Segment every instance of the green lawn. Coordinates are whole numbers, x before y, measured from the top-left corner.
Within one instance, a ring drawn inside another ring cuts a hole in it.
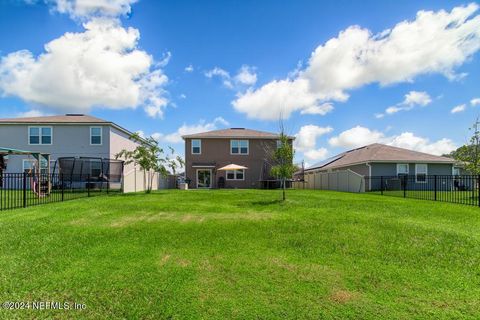
[[[365,319],[480,318],[480,209],[475,207],[365,194],[352,194],[313,190],[290,190],[286,204],[278,202],[280,191],[256,190],[166,191],[149,195],[139,194],[95,197],[2,212],[0,218],[0,301],[65,301],[86,304],[85,310],[0,310],[0,318],[53,318],[197,319],[267,319]]]

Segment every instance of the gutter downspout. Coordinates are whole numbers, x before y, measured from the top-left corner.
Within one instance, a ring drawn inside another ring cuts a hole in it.
[[[371,183],[372,169],[371,164],[367,162],[366,165],[368,167],[369,171],[369,178],[368,185],[369,183],[368,190],[369,191],[371,191]]]

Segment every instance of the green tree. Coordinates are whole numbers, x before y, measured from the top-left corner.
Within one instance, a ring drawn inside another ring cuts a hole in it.
[[[131,139],[137,142],[138,146],[133,150],[128,150],[124,149],[115,156],[116,159],[123,158],[126,165],[133,163],[141,168],[144,174],[144,182],[146,179],[146,193],[150,193],[152,189],[154,178],[157,173],[165,177],[168,173],[166,166],[168,162],[165,157],[164,159],[163,150],[155,139],[151,137],[147,138],[142,138],[136,133],[131,136]]]
[[[480,174],[480,122],[478,117],[472,126],[469,130],[472,131],[472,135],[470,139],[469,144],[464,145],[447,155],[448,156],[453,158],[458,161],[463,163],[464,167],[468,173],[477,175]]]
[[[273,151],[273,162],[274,164],[271,169],[271,174],[281,180],[282,194],[282,199],[285,200],[286,198],[286,182],[292,178],[296,168],[293,163],[294,153],[293,147],[291,143],[291,139],[285,133],[284,127],[281,122],[280,129],[279,140],[277,148]]]

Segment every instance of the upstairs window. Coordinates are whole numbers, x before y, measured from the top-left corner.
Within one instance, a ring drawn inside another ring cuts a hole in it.
[[[405,176],[409,174],[409,165],[407,164],[397,164],[397,175],[398,177]]]
[[[201,154],[201,140],[199,139],[193,139],[191,143],[191,153],[194,154]]]
[[[245,174],[244,175],[244,170],[230,170],[226,172],[226,180],[244,180]]]
[[[416,182],[419,183],[425,183],[427,182],[428,166],[427,164],[416,164],[415,166],[415,170]]]
[[[50,127],[29,127],[29,144],[32,145],[51,145],[52,143],[52,128]]]
[[[100,127],[90,127],[90,144],[93,145],[102,145],[102,128]]]
[[[248,155],[249,153],[249,141],[247,140],[231,140],[231,154],[234,155],[238,154],[241,155]]]

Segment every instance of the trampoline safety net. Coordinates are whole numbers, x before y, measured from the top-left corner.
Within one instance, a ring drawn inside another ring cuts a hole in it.
[[[106,183],[121,183],[124,162],[120,160],[86,157],[74,158],[76,157],[62,157],[57,159],[54,170],[54,172],[62,176],[64,180],[75,182]]]

